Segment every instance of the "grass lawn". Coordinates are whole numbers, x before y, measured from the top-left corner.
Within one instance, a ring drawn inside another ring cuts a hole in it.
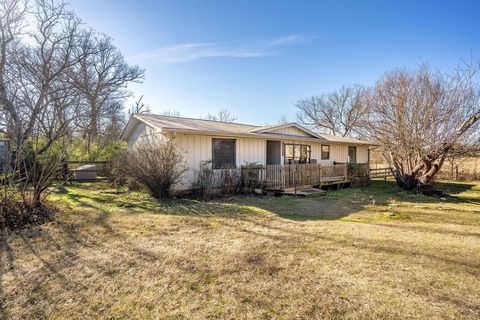
[[[443,201],[402,192],[391,182],[375,181],[370,187],[330,191],[326,197],[310,198],[237,197],[219,201],[203,202],[184,200],[159,205],[143,193],[119,193],[102,184],[87,184],[65,188],[51,198],[63,210],[53,221],[33,230],[27,230],[17,234],[3,234],[0,243],[0,318],[37,319],[47,318],[56,319],[96,318],[115,319],[202,319],[206,318],[345,319],[373,318],[390,319],[480,319],[480,183],[442,184],[452,196]]]

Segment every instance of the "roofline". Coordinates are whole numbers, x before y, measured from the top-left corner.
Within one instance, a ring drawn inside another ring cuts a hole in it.
[[[144,116],[156,116],[172,118],[181,119],[196,120],[212,122],[220,123],[224,123],[237,125],[241,125],[255,127],[260,128],[265,126],[251,124],[236,122],[227,122],[218,120],[214,120],[199,118],[190,117],[176,116],[165,115],[151,114],[135,114],[133,115]]]
[[[130,125],[131,122],[134,116],[134,114],[132,114],[129,119],[125,127],[122,132],[122,134],[120,136],[120,140],[124,140],[124,137],[127,130]]]
[[[293,126],[300,130],[301,130],[315,137],[322,138],[318,134],[303,126],[295,122],[289,122],[291,123],[282,124],[267,126],[263,126],[250,130],[250,132],[266,132],[274,130],[276,130]]]
[[[362,145],[366,146],[375,145],[368,142],[354,142],[347,142],[333,141],[321,138],[308,137],[302,136],[297,136],[281,134],[250,133],[235,133],[216,131],[215,132],[209,131],[205,131],[189,129],[163,128],[162,129],[163,132],[175,133],[186,134],[194,134],[210,136],[231,137],[245,137],[261,139],[283,140],[298,141],[304,141],[313,142],[321,144],[327,144],[358,145]]]
[[[135,113],[133,114],[132,114],[120,137],[120,140],[126,141],[125,138],[125,134],[126,134],[133,119],[136,119],[144,123],[152,128],[159,128],[161,127],[157,126],[142,118],[141,119],[141,114]]]
[[[308,141],[313,142],[334,144],[351,145],[357,145],[374,146],[379,145],[366,141],[351,142],[345,141],[333,141],[325,137],[323,137],[321,133],[316,133],[294,122],[283,124],[267,126],[259,126],[232,122],[231,124],[235,124],[256,127],[247,133],[237,133],[218,131],[210,131],[191,129],[185,129],[171,128],[154,124],[147,120],[140,114],[134,113],[130,118],[121,136],[121,140],[125,141],[125,136],[133,119],[137,119],[139,121],[144,123],[152,128],[156,128],[166,132],[173,132],[189,134],[194,134],[214,136],[237,137],[267,138],[279,140],[287,140]],[[260,133],[262,128],[268,129],[265,132],[289,126],[294,126],[312,135],[312,137],[299,136],[276,133]],[[213,122],[225,123],[221,121],[193,118],[173,116],[163,116],[165,117],[181,119],[198,120]],[[147,113],[145,116],[149,116]]]

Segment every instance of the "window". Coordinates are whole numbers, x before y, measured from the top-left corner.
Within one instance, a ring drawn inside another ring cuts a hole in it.
[[[285,164],[289,164],[300,163],[298,164],[310,163],[311,157],[311,146],[309,145],[291,144],[284,144],[284,146]]]
[[[219,169],[234,168],[236,167],[235,154],[235,140],[231,139],[212,139],[212,147],[213,169]]]
[[[328,145],[322,145],[321,148],[321,160],[329,160],[330,158],[330,146]]]
[[[357,148],[354,146],[349,146],[348,148],[349,162],[352,163],[356,163],[356,154]]]

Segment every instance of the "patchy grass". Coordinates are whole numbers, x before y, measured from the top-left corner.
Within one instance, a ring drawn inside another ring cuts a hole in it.
[[[304,199],[300,198],[236,197],[219,201],[205,202],[182,200],[159,204],[143,193],[118,191],[99,184],[86,184],[61,189],[52,199],[63,211],[53,221],[38,228],[15,234],[3,234],[1,240],[0,318],[36,319],[49,318],[167,319],[242,318],[312,319],[364,318],[479,319],[480,313],[480,183],[441,185],[452,194],[446,201],[402,192],[391,182],[378,182],[364,188],[330,191],[326,197]]]

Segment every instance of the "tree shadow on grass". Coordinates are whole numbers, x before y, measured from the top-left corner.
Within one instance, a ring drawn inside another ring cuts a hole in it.
[[[3,277],[6,272],[10,272],[14,267],[14,256],[13,251],[8,242],[8,236],[6,235],[6,231],[0,231],[0,319],[7,319],[8,315],[5,309],[5,300],[4,296],[5,294],[2,281]]]
[[[81,270],[85,268],[100,273],[108,273],[109,266],[90,259],[82,258],[86,249],[90,251],[88,255],[104,254],[114,257],[121,266],[134,266],[141,262],[153,262],[164,258],[161,254],[149,250],[140,246],[124,233],[118,231],[110,222],[111,213],[104,210],[96,210],[84,215],[78,215],[73,222],[67,222],[56,219],[52,221],[48,227],[41,226],[8,234],[0,233],[0,319],[7,319],[11,316],[5,307],[5,303],[17,298],[13,295],[23,294],[26,301],[22,308],[33,307],[36,318],[48,318],[46,310],[35,308],[35,300],[29,301],[28,297],[38,291],[43,291],[46,284],[58,282],[63,291],[76,294],[74,299],[81,300],[88,298],[84,294],[85,285],[77,275],[71,274],[72,270]],[[28,281],[28,285],[16,288],[16,291],[4,292],[3,279],[4,273],[10,273],[18,284]],[[41,268],[35,270],[33,275],[31,269],[27,269],[15,262],[15,256],[23,258],[30,256],[39,262]],[[108,239],[123,244],[117,248],[109,243]],[[12,241],[16,241],[15,246],[8,245]],[[50,300],[46,296],[45,301]]]
[[[268,206],[268,202],[258,204],[263,208],[268,209],[282,217],[299,221],[312,220],[338,220],[367,209],[372,213],[376,213],[380,214],[382,210],[387,211],[392,210],[392,204],[399,203],[411,204],[412,206],[433,205],[431,204],[442,206],[446,204],[475,205],[480,204],[480,188],[475,183],[442,183],[437,187],[448,194],[444,200],[437,197],[423,195],[403,190],[397,186],[395,181],[381,181],[375,180],[368,186],[356,188],[348,188],[337,190],[330,190],[325,197],[298,199],[291,199],[288,204],[282,207],[274,205]],[[387,220],[396,220],[406,218],[400,215],[389,217],[383,217]],[[466,212],[474,211],[475,206],[468,209],[463,210]]]
[[[358,236],[352,235],[346,238],[337,237],[330,235],[298,230],[271,224],[260,220],[249,220],[249,222],[266,230],[275,230],[284,235],[283,237],[295,239],[300,237],[306,240],[326,241],[337,244],[340,247],[349,247],[361,250],[364,250],[376,253],[397,254],[415,257],[420,259],[425,258],[436,261],[453,264],[457,266],[462,267],[463,271],[475,276],[480,275],[480,261],[466,261],[450,256],[446,255],[441,252],[425,252],[410,246],[401,245],[401,241],[389,239],[384,240],[378,239],[374,240]],[[272,238],[272,234],[257,231],[253,234],[271,239],[280,239],[282,235],[277,235]],[[247,230],[243,232],[252,233]],[[236,227],[234,224],[230,226]]]
[[[480,200],[480,190],[478,190],[479,197],[471,196],[467,199],[463,193],[471,195],[471,191],[477,192],[473,183],[443,183],[438,186],[452,195],[444,202],[437,198],[405,191],[399,188],[393,180],[382,181],[374,180],[369,186],[354,188],[347,188],[336,190],[330,190],[326,196],[314,198],[303,198],[291,196],[278,197],[242,196],[205,201],[190,199],[178,199],[159,202],[142,193],[114,192],[106,192],[89,188],[87,192],[81,192],[82,189],[62,193],[65,198],[76,207],[99,210],[119,210],[123,213],[140,214],[157,214],[181,216],[192,216],[234,218],[244,215],[263,213],[271,213],[280,217],[296,221],[349,219],[349,216],[366,220],[381,220],[385,221],[407,219],[409,215],[399,215],[391,216],[383,215],[382,211],[387,211],[389,204],[397,202],[410,203],[414,206],[433,204],[443,205],[444,203],[468,204],[477,204]],[[371,213],[366,215],[362,213],[354,216],[362,211]],[[464,208],[465,212],[474,210]],[[369,208],[376,205],[375,209]]]

